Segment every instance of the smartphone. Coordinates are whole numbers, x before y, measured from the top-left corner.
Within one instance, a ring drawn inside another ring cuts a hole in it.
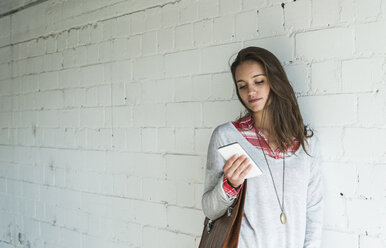
[[[235,154],[239,156],[244,155],[249,159],[249,163],[252,164],[252,168],[250,172],[247,174],[245,178],[250,178],[262,175],[262,171],[241,146],[238,142],[233,142],[235,143],[228,144],[224,146],[219,147],[218,150],[222,156],[226,161],[230,158]]]

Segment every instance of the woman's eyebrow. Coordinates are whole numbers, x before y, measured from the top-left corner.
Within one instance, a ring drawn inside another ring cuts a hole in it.
[[[253,76],[250,78],[252,79],[256,77],[262,75],[266,75],[264,74],[257,74]],[[236,82],[236,83],[241,82],[245,82],[245,81],[241,79],[237,81]]]

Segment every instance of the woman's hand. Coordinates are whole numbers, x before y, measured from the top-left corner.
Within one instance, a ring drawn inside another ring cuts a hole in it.
[[[224,175],[232,185],[233,187],[237,187],[241,185],[244,181],[246,176],[252,168],[252,164],[249,164],[249,159],[244,155],[239,156],[239,158],[236,154],[227,160],[223,168],[224,174]]]

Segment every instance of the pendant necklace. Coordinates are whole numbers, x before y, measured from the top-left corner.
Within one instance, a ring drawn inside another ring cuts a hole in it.
[[[283,154],[283,175],[282,194],[282,204],[281,204],[279,199],[274,181],[270,167],[263,148],[257,131],[255,125],[254,127],[255,131],[257,136],[265,158],[271,177],[275,191],[279,205],[281,209],[280,220],[282,224],[285,224],[286,222],[286,216],[284,212],[284,188],[285,170],[285,154]]]

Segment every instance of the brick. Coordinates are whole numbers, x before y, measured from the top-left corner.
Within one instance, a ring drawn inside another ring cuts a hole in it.
[[[232,15],[228,15],[226,16],[222,16],[214,18],[213,29],[214,42],[218,43],[227,42],[235,40],[235,23],[234,16]]]
[[[0,46],[8,45],[11,41],[11,15],[7,15],[9,16],[5,16],[0,19],[0,28],[2,31],[0,37]]]
[[[95,41],[91,39],[91,32],[93,28],[92,25],[88,25],[81,27],[78,32],[79,34],[79,44],[84,45],[91,43],[92,41],[95,42]]]
[[[117,106],[112,108],[112,123],[113,127],[128,127],[132,125],[132,110],[130,107],[124,106]]]
[[[147,103],[162,103],[173,102],[174,90],[173,80],[167,79],[163,80],[158,80],[154,81],[150,80],[148,81],[144,81],[141,85],[141,95],[142,101],[146,102]]]
[[[327,176],[324,177],[325,183],[325,187],[327,192],[338,197],[342,192],[345,197],[352,197],[355,195],[357,188],[357,166],[353,164],[337,163],[333,163],[323,162],[323,174]],[[343,182],[342,178],[346,178]]]
[[[195,189],[194,184],[185,182],[176,182],[176,186],[175,187],[177,191],[177,204],[178,206],[187,207],[194,207],[195,203]]]
[[[175,131],[176,152],[183,153],[190,153],[193,151],[194,147],[194,129],[192,128],[176,128]]]
[[[155,31],[150,31],[152,32],[147,32],[142,35],[142,53],[144,56],[148,55],[152,55],[156,54],[157,50],[157,32]]]
[[[311,23],[311,2],[306,0],[300,0],[302,1],[297,1],[286,3],[284,9],[284,25],[286,29],[295,30],[303,30],[309,28]],[[300,16],[299,13],[303,13]]]
[[[226,122],[233,119],[240,114],[240,113],[244,108],[241,103],[237,100],[232,100],[234,101],[208,102],[203,104],[203,126],[206,127],[212,127]]]
[[[127,176],[127,183],[126,181],[127,187],[125,197],[127,197],[137,199],[142,199],[143,195],[142,179],[140,177],[134,176]]]
[[[324,158],[328,161],[332,161],[337,160],[343,155],[343,144],[342,140],[343,134],[343,128],[341,127],[327,127],[325,128],[318,128],[320,143],[321,154],[323,158]]]
[[[90,28],[90,40],[95,43],[98,43],[102,41],[103,39],[103,23],[94,23],[96,24],[92,24]]]
[[[338,2],[334,0],[327,0],[325,1],[316,1],[312,3],[312,25],[313,27],[324,26],[328,26],[333,25],[338,23],[340,16],[339,10],[340,10],[339,2]],[[342,11],[346,11],[343,8],[342,9]]]
[[[341,5],[341,7],[340,20],[344,22],[354,22],[354,21],[356,18],[356,8],[354,0],[342,0]]]
[[[133,76],[135,80],[146,78],[147,79],[161,78],[164,74],[164,57],[159,55],[155,55],[157,56],[151,56],[138,58],[133,61]],[[151,73],[149,73],[149,68],[153,68],[152,69]]]
[[[166,122],[167,126],[184,127],[189,127],[200,126],[202,122],[202,111],[200,103],[171,103],[166,105]]]
[[[40,127],[58,127],[59,125],[59,112],[56,110],[42,110],[37,113],[37,125]]]
[[[117,21],[117,19],[115,18],[111,19],[109,19],[102,22],[103,36],[103,40],[108,40],[113,38],[116,33]]]
[[[178,7],[174,4],[169,4],[164,6],[163,6],[161,10],[162,22],[162,26],[165,27],[175,26],[176,23],[178,23],[179,15],[179,11]]]
[[[174,129],[172,128],[159,128],[157,132],[158,136],[157,138],[158,144],[158,151],[161,152],[174,151],[175,149],[175,136]]]
[[[111,61],[114,57],[114,45],[112,40],[108,40],[110,41],[106,41],[99,43],[98,42],[99,48],[99,61],[102,62]]]
[[[256,11],[254,10],[250,10],[252,11],[248,11],[236,14],[235,21],[235,33],[236,37],[238,40],[243,39],[250,39],[257,38],[259,34],[258,31],[258,16]]]
[[[326,248],[331,247],[338,243],[343,247],[356,247],[358,244],[358,238],[356,234],[352,232],[345,232],[337,230],[338,231],[332,230],[324,230],[322,234],[324,238],[322,242],[322,248]]]
[[[364,125],[375,126],[383,126],[384,123],[386,123],[386,108],[385,93],[386,88],[380,88],[378,92],[374,92],[366,94],[360,94],[358,97],[358,122]],[[374,114],[372,110],[376,110],[379,114]]]
[[[165,205],[163,204],[155,203],[140,201],[134,201],[136,200],[132,201],[132,205],[133,209],[132,208],[131,214],[135,219],[138,222],[145,225],[149,225],[159,227],[166,227],[167,223],[166,216],[166,212],[167,210]]]
[[[94,107],[99,105],[98,102],[98,87],[89,87],[91,88],[86,88],[86,102],[84,106],[82,107]]]
[[[157,46],[157,50],[159,53],[163,53],[171,51],[174,47],[174,29],[172,28],[164,28],[166,29],[161,29],[157,31],[157,37],[158,41]]]
[[[209,19],[209,20],[206,19],[198,22],[196,22],[194,24],[194,42],[195,46],[200,46],[208,44],[212,42],[213,38],[213,20]]]
[[[182,155],[166,155],[166,167],[167,179],[171,180],[189,182],[201,182],[203,178],[203,163],[202,159],[198,156]]]
[[[166,177],[166,167],[165,160],[166,160],[164,156],[160,154],[148,153],[132,153],[134,154],[130,154],[130,161],[132,161],[132,164],[136,166],[132,166],[132,173],[137,176],[149,178],[156,178],[165,179]],[[141,166],[137,166],[138,165],[142,165]]]
[[[104,109],[102,108],[82,108],[81,111],[80,126],[85,127],[89,127],[98,128],[102,126],[103,125],[104,115]]]
[[[325,59],[336,58],[346,58],[352,56],[354,48],[352,30],[345,28],[332,28],[334,29],[329,29],[306,32],[297,34],[295,38],[296,40],[296,56],[302,59],[311,60]],[[314,49],[317,47],[319,49]]]
[[[92,45],[88,45],[85,47],[86,51],[87,60],[87,64],[93,64],[98,62],[99,60],[99,48],[98,44],[94,44]]]
[[[185,51],[167,54],[165,56],[165,76],[168,77],[172,77],[186,75],[190,75],[198,73],[200,69],[200,57],[201,59],[200,53],[194,50],[188,50],[190,51]]]
[[[2,47],[4,48],[0,48],[0,64],[9,62],[11,61],[13,56],[12,55],[11,51],[13,51],[8,47]]]
[[[50,54],[46,54],[44,57],[43,55],[43,65],[44,71],[47,71],[58,70],[62,68],[63,61],[63,57],[61,53],[54,53]],[[35,66],[34,70],[32,71],[36,72],[40,72],[40,66]],[[40,60],[39,59],[38,57],[36,62]]]
[[[219,4],[218,0],[199,0],[198,3],[198,18],[200,19],[211,18],[219,15]]]
[[[192,79],[192,98],[190,98],[194,101],[204,101],[209,99],[211,92],[211,87],[209,81],[210,83],[211,78],[209,74],[204,74],[206,75],[201,75],[193,76]],[[177,98],[177,93],[176,96]]]
[[[149,201],[166,203],[170,204],[174,204],[176,203],[177,193],[177,188],[174,182],[168,180],[160,179],[150,179],[145,178],[141,181],[144,183],[142,185],[143,189],[143,197],[144,199]]]
[[[375,83],[382,80],[382,67],[384,62],[383,59],[362,59],[358,60],[350,60],[342,62],[342,90],[345,92],[365,92],[373,89]]]
[[[226,0],[220,0],[219,3],[219,11],[220,15],[232,14],[236,12],[239,12],[241,8],[241,0],[230,1]]]
[[[292,87],[295,92],[307,92],[309,88],[308,85],[308,81],[309,81],[307,77],[308,71],[309,70],[307,65],[303,64],[291,64],[284,67],[289,81]]]
[[[368,22],[369,21],[376,21],[376,20],[379,15],[381,10],[380,6],[382,1],[380,0],[377,0],[366,3],[362,1],[357,1],[355,2],[356,8],[356,17],[357,17],[359,21],[363,22],[364,21]]]
[[[55,89],[59,87],[59,83],[58,72],[49,72],[45,73],[39,74],[39,88],[40,90],[44,90]]]
[[[176,102],[181,102],[192,101],[193,99],[193,85],[191,76],[186,76],[188,77],[180,77],[173,80],[174,82],[175,99]]]
[[[386,176],[386,166],[381,164],[380,165],[376,164],[375,165],[367,164],[358,165],[358,196],[378,200],[382,200],[384,193],[379,189],[379,185],[382,185]]]
[[[123,15],[125,16],[121,16],[116,19],[116,25],[114,28],[115,33],[113,34],[113,38],[120,37],[126,37],[130,35],[130,31],[131,17],[130,15]]]
[[[131,81],[132,79],[132,75],[133,71],[132,66],[133,68],[132,61],[130,60],[122,60],[124,61],[119,61],[110,63],[110,68],[111,72],[110,79],[105,74],[105,81],[108,82],[120,82]]]
[[[168,206],[167,211],[167,219],[168,227],[173,230],[180,232],[196,234],[196,235],[200,235],[202,231],[202,225],[204,218],[204,216],[201,210],[191,209],[178,207],[176,206]],[[191,224],[187,225],[186,226],[185,222],[181,222],[181,219],[187,220]]]
[[[158,148],[157,147],[157,140],[155,140],[158,135],[157,132],[157,128],[142,128],[141,132],[142,140],[142,146],[141,151],[146,152],[157,152]]]
[[[81,80],[80,84],[83,86],[88,86],[101,84],[101,83],[103,79],[103,66],[101,65],[91,65],[93,66],[82,67],[80,71],[81,73]]]
[[[20,78],[20,92],[18,93],[33,93],[37,91],[38,91],[38,89],[42,90],[51,89],[49,88],[54,89],[58,87],[57,80],[57,78],[53,77],[52,79],[52,74],[41,74],[37,75],[34,74],[30,75],[26,75]],[[51,87],[44,87],[45,84],[53,84],[53,86]]]
[[[176,25],[175,32],[175,48],[180,50],[192,48],[194,39],[193,38],[193,25],[191,24],[185,24],[177,26]]]
[[[206,154],[207,152],[209,142],[212,131],[212,129],[204,128],[196,128],[195,131],[195,139],[194,146],[195,144],[194,152],[201,154]]]
[[[244,10],[249,9],[247,10],[251,9],[255,10],[256,9],[261,9],[261,8],[266,6],[267,4],[265,0],[242,0],[242,9]]]
[[[131,82],[127,82],[129,83],[125,83],[125,89],[127,98],[126,101],[129,104],[137,104],[141,102],[141,84],[139,83]]]
[[[79,49],[75,50],[74,48],[70,48],[72,49],[67,49],[63,51],[63,68],[68,68],[76,66],[78,62],[77,59],[78,54],[76,53],[80,50]]]
[[[271,36],[275,35],[276,36],[284,33],[284,23],[283,10],[281,6],[279,5],[273,5],[275,6],[259,9],[258,12],[259,34],[260,35],[265,37],[266,36]]]
[[[293,37],[283,36],[277,36],[279,37],[265,38],[254,40],[252,40],[244,42],[244,46],[246,47],[251,46],[256,46],[264,48],[268,50],[274,54],[281,62],[281,63],[294,60],[294,55],[295,41]]]
[[[162,104],[142,104],[144,105],[140,105],[134,106],[133,113],[134,126],[139,127],[152,127],[161,126],[165,125],[166,121],[166,114],[167,108]]]
[[[344,146],[344,154],[346,158],[352,160],[365,162],[378,161],[384,161],[385,155],[384,147],[382,146],[383,142],[386,137],[386,129],[368,128],[352,128],[346,128],[343,138]],[[359,140],[365,140],[367,144],[374,144],[370,146],[358,146],[356,142]]]
[[[35,94],[37,101],[37,107],[41,109],[41,108],[48,109],[58,109],[62,107],[63,105],[63,92],[59,90],[52,90],[54,91],[49,91],[39,92],[36,94]]]
[[[139,35],[135,35],[137,36],[132,36],[128,38],[127,43],[127,53],[126,57],[131,58],[135,57],[139,57],[141,53],[141,48],[140,50],[141,42],[141,36]],[[159,39],[158,40],[159,42]]]
[[[59,84],[60,88],[69,88],[76,87],[80,85],[80,81],[81,75],[80,77],[80,72],[79,68],[73,68],[71,69],[63,70],[59,71]]]
[[[326,61],[318,63],[313,63],[311,66],[311,90],[318,92],[339,92],[341,87],[340,70],[340,64],[335,61]]]
[[[385,247],[386,245],[386,240],[383,238],[375,236],[367,236],[367,234],[365,235],[360,235],[359,238],[361,246],[362,247],[380,248]]]
[[[66,42],[66,47],[69,48],[75,47],[79,42],[78,34],[78,30],[76,29],[70,29],[68,32],[68,34]]]
[[[236,54],[240,49],[240,43],[231,43],[229,44],[221,45],[203,48],[201,53],[202,55],[201,62],[202,60],[201,71],[204,73],[213,73],[218,72],[229,71],[229,61],[231,57]]]
[[[351,230],[362,231],[368,231],[375,234],[380,234],[382,227],[386,225],[386,221],[385,218],[380,218],[380,216],[384,216],[385,212],[385,208],[382,204],[381,200],[359,199],[354,199],[347,202],[347,212],[350,217],[349,219],[348,226]],[[364,208],[368,211],[363,211]]]
[[[145,17],[144,17],[146,20],[146,30],[158,30],[162,28],[162,17],[160,8],[150,8],[145,11]]]
[[[179,5],[179,22],[182,23],[190,23],[198,19],[198,2],[194,1],[195,2],[188,1],[186,2],[180,2]]]
[[[302,113],[303,113],[303,120],[305,120],[305,123],[313,123],[318,126],[345,125],[356,122],[357,116],[357,100],[355,96],[351,95],[325,95],[327,96],[322,96],[302,97],[298,98],[298,102]]]

